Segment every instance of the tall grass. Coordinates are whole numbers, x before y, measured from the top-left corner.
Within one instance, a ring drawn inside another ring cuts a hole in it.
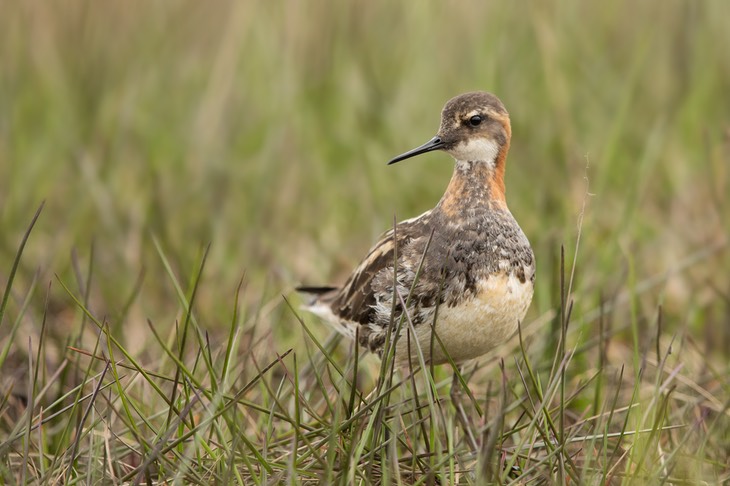
[[[195,3],[106,5],[75,0],[62,4],[2,2],[0,21],[0,264],[0,474],[5,482],[153,482],[218,483],[463,484],[546,482],[713,484],[730,479],[730,368],[730,281],[728,273],[730,123],[727,7],[723,1],[589,4],[573,1],[536,4],[456,2],[404,6],[380,1],[355,4],[251,2],[214,6]],[[390,169],[384,161],[434,135],[441,106],[451,96],[474,88],[496,92],[511,113],[513,138],[507,174],[508,204],[533,244],[538,261],[536,296],[519,337],[464,369],[438,368],[396,372],[349,344],[327,337],[325,326],[299,313],[295,284],[341,282],[382,229],[431,207],[444,189],[452,165],[442,153]]]

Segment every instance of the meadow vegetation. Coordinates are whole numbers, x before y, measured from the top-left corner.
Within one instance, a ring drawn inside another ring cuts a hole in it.
[[[0,483],[368,484],[719,484],[730,481],[730,109],[730,5],[722,0],[646,2],[387,2],[240,2],[214,6],[206,2],[31,2],[0,3]],[[538,265],[535,298],[519,335],[493,353],[462,368],[397,370],[332,335],[326,325],[300,312],[296,284],[339,284],[393,220],[416,216],[436,204],[450,176],[452,161],[440,152],[387,168],[386,160],[433,137],[444,101],[475,88],[497,93],[511,113],[513,136],[506,177],[508,204],[534,247]]]

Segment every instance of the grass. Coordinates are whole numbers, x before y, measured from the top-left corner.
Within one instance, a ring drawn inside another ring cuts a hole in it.
[[[595,484],[719,484],[730,480],[730,325],[730,279],[728,273],[730,123],[727,110],[730,63],[722,48],[730,42],[724,20],[730,12],[723,1],[588,5],[576,1],[498,4],[454,3],[405,6],[379,1],[358,5],[243,3],[215,8],[185,1],[172,5],[102,5],[76,0],[60,6],[32,1],[5,5],[0,20],[0,325],[0,474],[4,483],[100,483],[391,484],[578,483]],[[472,88],[498,93],[512,115],[513,140],[507,173],[508,204],[534,246],[538,264],[535,300],[518,336],[488,356],[455,371],[447,365],[402,372],[327,334],[326,326],[299,312],[295,284],[340,283],[382,230],[435,204],[452,169],[443,153],[389,169],[385,161],[434,135],[439,109],[449,97]]]

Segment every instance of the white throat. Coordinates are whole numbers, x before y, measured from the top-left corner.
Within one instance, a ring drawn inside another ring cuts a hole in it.
[[[466,141],[458,144],[448,152],[457,160],[457,163],[468,162],[486,162],[491,168],[495,168],[496,159],[499,152],[499,146],[493,141],[480,138]]]

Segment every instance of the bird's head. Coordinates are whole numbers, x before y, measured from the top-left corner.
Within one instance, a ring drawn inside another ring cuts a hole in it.
[[[505,158],[510,142],[511,128],[508,114],[501,101],[491,93],[483,92],[470,92],[458,96],[448,101],[442,111],[440,128],[436,136],[424,144],[392,159],[388,164],[392,164],[420,154],[436,150],[442,150],[448,153],[458,161],[467,162],[483,162],[495,166]]]

